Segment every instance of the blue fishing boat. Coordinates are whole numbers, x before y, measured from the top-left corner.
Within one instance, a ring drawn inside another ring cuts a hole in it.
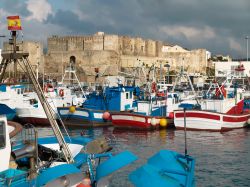
[[[187,155],[186,156],[170,150],[162,150],[158,152],[158,153],[151,157],[145,165],[132,172],[129,177],[130,181],[137,187],[146,187],[159,186],[157,187],[169,186],[173,187],[176,186],[195,187],[194,169],[195,165],[195,160],[191,157]]]
[[[57,109],[60,116],[66,125],[79,125],[85,127],[101,126],[105,125],[111,125],[111,120],[110,111],[128,111],[132,109],[133,105],[134,97],[134,92],[140,88],[138,88],[131,86],[127,86],[119,85],[116,87],[106,87],[101,91],[98,92],[96,91],[88,95],[86,101],[82,105],[82,107],[73,107],[75,106],[67,107],[58,107]]]
[[[116,155],[109,152],[110,148],[108,144],[103,141],[103,139],[95,140],[80,136],[76,137],[65,137],[64,139],[68,146],[73,157],[73,161],[71,163],[67,163],[63,155],[57,140],[56,137],[52,137],[36,138],[35,135],[36,134],[33,128],[26,128],[21,137],[24,138],[20,141],[11,141],[9,135],[9,129],[6,118],[5,116],[0,116],[0,153],[1,157],[0,170],[0,186],[22,187],[23,186],[33,186],[37,187],[44,186],[66,186],[75,186],[83,181],[82,167],[87,167],[87,171],[91,174],[90,176],[91,184],[96,184],[104,177],[134,161],[138,158],[135,155],[128,151],[124,151]],[[93,165],[94,160],[102,159],[104,161],[96,166]]]

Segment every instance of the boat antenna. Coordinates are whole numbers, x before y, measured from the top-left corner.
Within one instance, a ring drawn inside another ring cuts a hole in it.
[[[186,129],[186,108],[184,108],[184,132],[185,146],[185,156],[187,156],[187,142]]]

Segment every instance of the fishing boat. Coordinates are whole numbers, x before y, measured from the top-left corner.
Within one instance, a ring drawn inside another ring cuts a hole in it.
[[[39,126],[46,126],[50,125],[42,105],[39,100],[37,95],[34,92],[32,96],[27,97],[27,93],[25,100],[30,104],[25,106],[20,105],[16,107],[16,114],[17,116],[23,124],[28,123]],[[64,85],[59,85],[56,87],[46,87],[45,92],[45,96],[49,103],[51,107],[54,111],[57,111],[57,107],[68,106],[72,106],[73,103],[76,107],[77,106],[83,102],[84,102],[84,98],[82,97],[78,97],[76,94],[72,93],[72,90]],[[28,94],[31,95],[31,93]],[[58,118],[58,116],[55,117]]]
[[[65,68],[65,71],[61,82],[55,82],[49,81],[45,83],[43,88],[44,92],[46,98],[50,104],[51,108],[55,111],[57,111],[57,107],[72,106],[72,105],[77,106],[81,105],[85,101],[86,97],[84,92],[76,75],[75,70],[70,64],[69,66]],[[16,114],[22,123],[30,123],[34,125],[41,126],[49,125],[49,121],[48,121],[44,110],[42,105],[39,100],[38,96],[33,91],[32,93],[26,94],[24,100],[30,104],[28,105],[17,105],[15,111],[16,109]],[[55,117],[59,120],[58,116]],[[76,91],[77,88],[80,91]]]
[[[138,88],[131,86],[124,86],[120,84],[115,87],[105,87],[100,91],[95,91],[89,94],[86,100],[81,107],[58,107],[57,109],[60,116],[66,125],[74,126],[75,125],[85,127],[106,126],[111,125],[111,118],[110,113],[114,111],[124,111],[132,109],[134,98],[133,92]]]
[[[147,164],[146,164],[132,172],[129,176],[130,181],[137,187],[166,186],[178,186],[191,187],[195,187],[194,171],[195,163],[194,159],[190,156],[186,155],[186,156],[174,151],[168,150],[162,150],[150,158],[148,160]]]
[[[187,128],[194,130],[201,130],[220,131],[233,129],[238,128],[243,128],[247,123],[248,119],[250,115],[249,113],[244,113],[243,107],[244,105],[244,99],[242,96],[242,90],[239,88],[233,87],[235,88],[226,87],[226,84],[224,82],[221,86],[216,82],[212,82],[204,98],[200,102],[200,110],[194,109],[192,105],[191,105],[185,107],[189,109],[186,112]],[[184,114],[183,110],[175,110],[174,113],[174,124],[177,129],[183,129],[183,122]]]
[[[22,107],[30,106],[30,101],[25,98],[28,98],[29,93],[27,92],[26,91],[27,87],[23,85],[17,84],[7,84],[5,83],[0,85],[0,114],[4,114],[7,116],[8,120],[13,120],[16,115],[16,107],[19,106],[24,106]]]
[[[134,100],[132,106],[129,110],[125,111],[121,111],[111,112],[112,124],[117,128],[123,128],[143,130],[153,130],[159,128],[161,122],[162,126],[166,126],[166,116],[167,106],[166,93],[163,94],[165,95],[157,96],[156,93],[156,87],[152,86],[153,89],[149,91],[149,92],[145,90],[140,92],[140,95],[138,95],[137,99]]]

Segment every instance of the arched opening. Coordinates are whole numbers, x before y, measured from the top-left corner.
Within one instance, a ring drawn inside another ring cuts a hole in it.
[[[76,66],[76,57],[74,56],[70,56],[69,65],[72,70],[75,70]]]
[[[77,70],[76,69],[76,57],[74,56],[70,56],[69,67],[70,65],[70,70],[73,71]],[[73,84],[74,74],[75,73],[71,72],[70,75],[71,79],[70,83]]]

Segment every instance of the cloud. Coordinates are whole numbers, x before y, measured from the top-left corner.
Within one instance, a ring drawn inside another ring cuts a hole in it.
[[[110,34],[126,35],[134,37],[139,37],[165,41],[173,44],[177,44],[190,49],[197,48],[204,48],[210,51],[214,54],[222,54],[236,56],[242,55],[241,49],[239,44],[243,44],[245,36],[250,34],[250,28],[247,23],[250,21],[250,1],[248,0],[188,0],[125,0],[76,0],[72,1],[64,0],[20,0],[18,1],[0,0],[0,7],[11,14],[20,14],[25,29],[29,29],[30,36],[37,36],[38,28],[46,30],[43,37],[48,37],[52,34],[61,35],[76,35],[93,34],[100,31]],[[5,21],[1,16],[0,20],[1,24]],[[30,27],[31,23],[35,27]],[[0,26],[1,33],[2,26]]]
[[[183,36],[188,40],[190,41],[197,40],[206,40],[211,39],[215,37],[215,33],[213,29],[207,26],[206,26],[202,28],[198,28],[189,26],[184,26],[178,25],[176,26],[160,26],[159,28],[160,32],[162,32],[168,35],[169,36],[176,38]]]
[[[233,38],[229,38],[229,46],[232,50],[239,51],[237,52],[242,53],[243,49],[241,44],[234,39]]]
[[[25,3],[27,4],[27,9],[31,14],[30,16],[26,17],[26,20],[30,20],[35,19],[40,22],[45,21],[50,13],[51,15],[52,13],[52,9],[51,5],[47,2],[47,0],[29,0]]]

